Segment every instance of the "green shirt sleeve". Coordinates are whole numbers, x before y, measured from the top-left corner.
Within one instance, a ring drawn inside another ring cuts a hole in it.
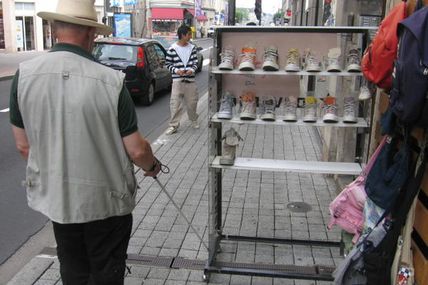
[[[138,130],[138,123],[134,104],[130,95],[124,83],[121,92],[119,96],[118,107],[118,117],[120,133],[122,137],[128,136]]]
[[[10,94],[9,108],[10,114],[10,122],[15,126],[20,128],[24,128],[24,126],[20,110],[19,111],[18,99],[18,95],[17,93],[18,87],[19,69],[15,74],[12,83]]]

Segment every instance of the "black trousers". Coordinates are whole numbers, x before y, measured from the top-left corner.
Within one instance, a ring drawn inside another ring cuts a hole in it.
[[[127,249],[132,228],[132,214],[129,215],[112,217],[102,220],[76,224],[61,224],[53,222],[53,229],[57,245],[57,252],[60,264],[60,274],[64,285],[85,285],[89,284],[106,285],[120,285],[124,284],[124,277],[126,265]]]

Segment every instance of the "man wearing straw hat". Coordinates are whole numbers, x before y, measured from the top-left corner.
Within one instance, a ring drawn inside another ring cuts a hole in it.
[[[153,155],[149,142],[138,133],[136,113],[130,96],[124,85],[124,74],[95,62],[90,52],[97,34],[110,35],[111,28],[97,22],[94,0],[59,0],[56,12],[41,12],[37,15],[52,23],[56,44],[50,52],[26,62],[21,63],[13,81],[10,105],[10,118],[17,147],[21,154],[27,161],[25,184],[29,206],[45,215],[52,220],[63,284],[124,284],[126,253],[132,227],[131,213],[134,208],[137,188],[132,162],[146,171],[144,175],[154,177],[160,170],[159,162]]]

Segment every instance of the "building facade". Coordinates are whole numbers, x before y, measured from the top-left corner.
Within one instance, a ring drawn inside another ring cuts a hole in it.
[[[53,42],[50,25],[44,20],[37,16],[38,11],[55,11],[58,0],[21,0],[17,1],[13,0],[0,0],[0,48],[10,52],[35,50],[40,51],[48,49],[52,46]],[[103,0],[96,0],[96,6],[98,18],[100,23],[104,14],[104,9]]]
[[[130,36],[135,37],[151,37],[155,35],[174,35],[181,22],[191,26],[196,36],[205,35],[209,26],[217,24],[225,24],[220,20],[225,13],[227,6],[227,0],[96,0],[95,2],[98,20],[114,27],[114,16],[118,13],[130,14],[132,25]],[[51,48],[54,42],[49,23],[36,15],[40,11],[55,11],[58,0],[0,0],[0,49],[10,52],[36,50],[41,51]]]

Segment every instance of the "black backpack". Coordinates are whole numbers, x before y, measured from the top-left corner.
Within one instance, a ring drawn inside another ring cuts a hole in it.
[[[426,98],[428,94],[428,7],[423,7],[399,23],[398,27],[399,43],[398,54],[393,74],[393,87],[390,94],[390,102],[392,110],[400,121],[409,126],[413,126],[428,127],[428,106]]]

